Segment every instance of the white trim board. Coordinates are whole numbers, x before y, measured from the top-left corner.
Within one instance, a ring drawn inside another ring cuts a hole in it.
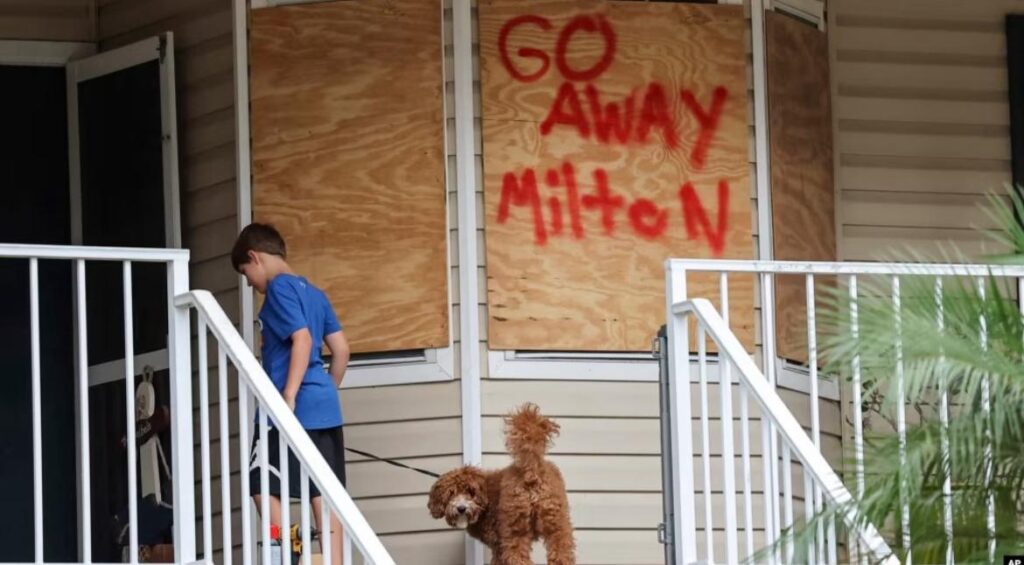
[[[448,381],[454,380],[454,357],[452,347],[440,349],[426,349],[422,358],[404,361],[399,358],[360,362],[356,361],[350,363],[345,373],[341,389],[388,386]]]
[[[96,45],[92,43],[76,42],[33,41],[11,40],[0,40],[0,64],[5,65],[63,67],[70,61],[91,55],[96,52]]]
[[[490,379],[528,380],[648,382],[657,382],[659,378],[659,362],[649,354],[623,355],[618,358],[596,355],[590,358],[563,356],[554,353],[545,358],[535,354],[525,356],[514,351],[489,351],[488,357]],[[809,370],[778,358],[776,365],[779,388],[791,390],[810,395]],[[819,395],[823,400],[839,401],[838,381],[833,377],[819,379]],[[718,383],[718,359],[708,358],[708,382]],[[691,356],[691,382],[697,383],[696,356]],[[734,373],[733,382],[738,383],[738,377]]]

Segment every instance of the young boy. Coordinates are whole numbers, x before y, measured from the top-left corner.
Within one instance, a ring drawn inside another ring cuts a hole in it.
[[[266,297],[260,313],[262,363],[268,375],[343,485],[346,483],[344,442],[341,411],[338,393],[350,355],[348,343],[326,295],[311,283],[293,272],[286,261],[286,245],[280,234],[270,225],[253,223],[242,230],[233,248],[231,258],[234,269],[244,275],[249,285]],[[279,435],[275,427],[268,431],[270,518],[272,524],[281,524]],[[254,434],[250,464],[250,493],[257,507],[261,508],[260,460],[259,435]],[[331,527],[331,564],[341,565],[342,534],[340,521],[332,514]],[[289,453],[289,497],[299,498],[301,491],[300,467],[294,453]],[[310,496],[318,529],[322,532],[320,493],[314,484],[310,483]],[[330,375],[324,368],[320,353],[324,342],[331,351]]]

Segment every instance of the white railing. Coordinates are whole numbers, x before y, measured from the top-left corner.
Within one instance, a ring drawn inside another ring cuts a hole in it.
[[[819,389],[815,276],[837,278],[848,290],[851,331],[858,333],[858,278],[882,279],[889,286],[892,303],[899,312],[901,280],[911,277],[933,278],[938,310],[937,327],[943,324],[942,305],[943,279],[958,278],[979,282],[988,277],[1010,279],[1019,295],[1024,296],[1024,267],[947,264],[916,264],[671,260],[666,265],[670,391],[672,500],[666,502],[673,514],[671,537],[676,565],[700,561],[736,563],[773,544],[794,525],[794,500],[804,502],[804,518],[808,521],[828,504],[837,505],[851,500],[849,492],[823,456]],[[803,278],[807,327],[806,362],[809,421],[802,426],[776,391],[784,386],[777,371],[775,291],[777,276],[797,275]],[[760,304],[760,367],[730,329],[729,284],[742,277],[753,277]],[[849,368],[853,433],[853,474],[847,477],[856,485],[856,498],[865,494],[861,362],[855,355]],[[879,560],[897,562],[875,528],[859,528],[853,521],[856,516],[842,515],[852,533],[848,548],[850,561]],[[825,527],[819,522],[812,550],[798,561],[835,563],[841,561],[834,523]],[[730,383],[719,391],[719,445],[711,445],[710,356],[705,345],[708,338],[717,346],[717,383]],[[689,274],[718,275],[719,314],[708,300],[691,300],[687,290]],[[953,540],[950,471],[946,470],[944,509],[947,563],[952,563]],[[909,501],[900,500],[901,548],[910,549]],[[906,403],[902,396],[897,401],[896,431],[901,441],[901,457],[905,456]],[[712,487],[711,449],[720,448],[722,487]],[[739,394],[740,454],[735,453],[733,398],[727,391]],[[902,342],[896,344],[896,365],[893,369],[902,393]],[[795,492],[793,458],[803,472],[803,497]],[[760,493],[755,492],[752,458],[761,456]],[[749,442],[753,425],[761,429],[760,453],[755,454]],[[766,558],[793,563],[793,546],[784,543],[782,554]],[[696,358],[691,353],[690,318],[696,318]],[[948,424],[948,398],[941,397],[939,414],[943,424]],[[753,502],[762,502],[762,523],[754,525]],[[712,493],[721,493],[720,513],[725,514],[716,521]],[[752,395],[762,418],[755,420],[747,403]],[[690,374],[697,374],[697,399],[691,399]],[[737,465],[742,465],[742,490],[735,483]],[[989,504],[989,536],[994,536],[992,508]],[[739,530],[745,532],[745,544],[739,544]],[[697,506],[698,493],[703,493],[703,504]],[[691,406],[700,410],[694,421]],[[704,525],[698,528],[698,509]],[[699,434],[690,428],[699,424]],[[697,476],[704,477],[698,488]],[[978,344],[984,347],[984,334]]]
[[[87,287],[86,264],[95,262],[122,263],[122,272],[125,357],[123,364],[127,400],[124,414],[127,432],[126,446],[135,446],[135,366],[132,268],[137,263],[163,263],[167,268],[166,301],[168,308],[168,334],[167,353],[170,359],[189,359],[189,329],[186,316],[183,323],[173,304],[173,297],[188,290],[188,250],[0,244],[0,258],[27,260],[29,269],[28,294],[30,317],[33,456],[33,543],[35,564],[44,562],[45,537],[43,497],[45,486],[43,482],[41,382],[42,378],[39,303],[54,297],[39,295],[39,261],[62,261],[72,263],[74,312],[69,313],[73,321],[75,336],[74,342],[77,445],[77,473],[79,560],[86,563],[93,562],[93,538],[90,431],[88,322],[86,306]],[[171,472],[175,479],[172,502],[174,515],[173,535],[176,562],[189,563],[196,560],[195,553],[191,384],[190,363],[171,363],[169,379],[177,385],[171,388],[170,402]],[[127,453],[131,562],[138,563],[138,525],[136,461],[135,450],[128,448]],[[5,300],[18,301],[20,297],[6,296]]]
[[[393,565],[394,562],[339,480],[323,458],[226,315],[209,292],[198,290],[178,295],[174,304],[181,309],[193,309],[197,312],[200,403],[200,454],[201,464],[203,543],[201,555],[211,562],[214,554],[211,499],[209,406],[205,389],[208,385],[206,331],[214,337],[217,349],[221,469],[225,468],[231,457],[228,436],[228,361],[237,370],[239,387],[238,410],[239,438],[247,438],[250,416],[248,405],[251,394],[259,413],[258,424],[261,496],[259,539],[270,540],[268,445],[268,416],[279,433],[281,499],[289,499],[288,455],[293,453],[301,467],[300,517],[304,565],[311,565],[309,481],[315,484],[321,494],[321,547],[325,565],[330,565],[331,543],[326,526],[337,516],[343,528],[343,564],[352,564],[351,549],[354,544],[367,565]],[[249,565],[253,555],[252,520],[247,493],[241,508],[242,564]],[[281,547],[290,548],[290,513],[287,505],[282,512]],[[223,549],[232,547],[232,530],[230,520],[224,519],[220,533]],[[230,481],[221,480],[221,509],[230,509]],[[271,563],[270,543],[262,543],[259,563]],[[242,461],[249,461],[249,443],[240,440],[238,450]],[[242,494],[249,491],[248,474],[244,466],[240,474]],[[220,563],[231,565],[230,552],[224,552]]]
[[[170,473],[173,478],[173,539],[175,563],[218,562],[230,565],[236,552],[244,565],[270,562],[268,495],[267,442],[262,440],[262,527],[252,528],[248,478],[250,397],[260,410],[257,432],[266,440],[269,417],[279,431],[281,462],[292,452],[300,462],[302,478],[307,478],[322,492],[321,524],[328,524],[336,516],[343,526],[344,563],[350,564],[352,545],[361,553],[365,564],[390,565],[394,562],[212,295],[205,291],[189,291],[187,250],[0,244],[0,258],[28,261],[28,289],[32,403],[33,525],[33,563],[43,563],[47,544],[44,517],[43,449],[41,340],[39,303],[52,297],[40,295],[39,262],[62,261],[73,263],[73,308],[76,405],[79,563],[93,563],[93,493],[91,477],[89,389],[90,381],[86,263],[101,262],[121,264],[124,345],[123,370],[126,401],[124,417],[126,423],[128,518],[128,562],[139,563],[138,498],[135,391],[138,355],[135,350],[135,325],[133,267],[137,262],[166,264],[167,347],[166,352],[170,398]],[[220,546],[215,553],[210,450],[208,334],[214,336],[217,358],[221,488]],[[232,497],[230,440],[229,369],[234,366],[237,374],[238,460],[241,487],[233,494],[241,507],[240,545],[233,543]],[[299,509],[303,542],[303,565],[311,565],[308,481],[303,480]],[[193,372],[198,372],[200,426],[196,437],[193,426]],[[193,309],[198,320],[197,367],[193,367],[190,320]],[[197,442],[200,452],[201,513],[196,511],[195,451]],[[288,511],[282,515],[281,548],[290,548]],[[287,465],[282,466],[282,499],[289,500]],[[331,556],[330,536],[325,534],[320,544],[324,556]],[[201,528],[201,548],[197,547],[198,524]]]

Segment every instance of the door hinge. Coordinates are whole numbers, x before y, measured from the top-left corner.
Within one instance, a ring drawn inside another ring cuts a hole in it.
[[[660,523],[657,528],[658,542],[664,545],[671,545],[671,534],[668,529],[665,523]]]

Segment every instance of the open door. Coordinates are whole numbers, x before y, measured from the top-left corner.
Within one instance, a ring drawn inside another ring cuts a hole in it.
[[[67,65],[67,82],[71,241],[78,246],[181,247],[173,50],[173,34],[168,33],[75,61]],[[126,429],[124,373],[124,347],[122,265],[97,263],[86,266],[86,291],[89,379],[89,409],[93,543],[94,561],[121,561],[118,546],[114,542],[113,517],[127,505],[126,453],[121,441]],[[156,388],[156,404],[167,404],[167,314],[166,267],[160,264],[133,264],[133,294],[135,367],[140,374],[149,373]],[[139,458],[140,471],[139,496],[154,495],[161,500],[156,439],[142,447]],[[139,406],[153,408],[152,399]]]

